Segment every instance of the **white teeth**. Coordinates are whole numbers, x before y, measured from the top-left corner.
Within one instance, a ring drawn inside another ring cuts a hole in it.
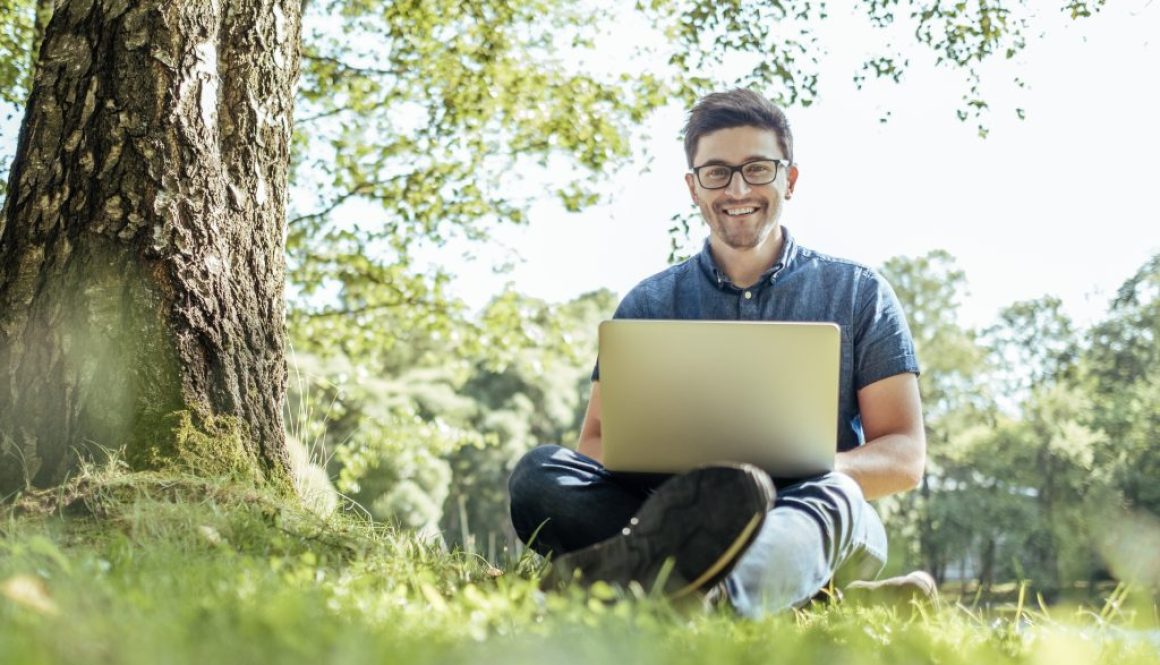
[[[730,215],[737,216],[749,214],[755,211],[755,208],[740,208],[736,209],[726,209],[725,212]]]

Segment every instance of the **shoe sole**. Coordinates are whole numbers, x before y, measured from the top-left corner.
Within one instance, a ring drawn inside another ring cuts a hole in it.
[[[856,581],[847,585],[844,590],[846,596],[853,604],[867,604],[876,602],[882,604],[894,604],[905,603],[915,600],[937,604],[939,600],[937,585],[933,577],[924,571],[913,571],[908,574],[876,581]]]
[[[727,575],[735,562],[756,537],[775,495],[772,483],[762,471],[747,465],[722,465],[697,469],[667,481],[648,499],[622,533],[594,546],[561,557],[554,567],[558,577],[569,581],[579,572],[581,585],[586,586],[598,581],[624,586],[635,581],[647,588],[654,586],[658,578],[668,570],[664,594],[674,599],[717,583]]]

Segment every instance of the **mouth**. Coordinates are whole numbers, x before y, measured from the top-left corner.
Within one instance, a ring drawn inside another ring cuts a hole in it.
[[[751,205],[749,206],[737,206],[725,207],[720,210],[725,217],[732,218],[738,218],[747,216],[758,211],[759,207]]]

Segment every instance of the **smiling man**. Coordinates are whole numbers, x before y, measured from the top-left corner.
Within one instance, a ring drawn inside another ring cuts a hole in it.
[[[895,294],[881,276],[861,264],[821,254],[798,244],[780,220],[798,179],[791,130],[781,109],[748,89],[705,96],[691,111],[685,129],[688,191],[710,231],[701,254],[644,280],[621,301],[614,318],[834,322],[842,329],[837,454],[833,472],[809,478],[775,479],[751,465],[717,465],[666,478],[614,473],[602,467],[600,368],[594,370],[590,400],[576,451],[547,445],[530,451],[516,466],[510,481],[512,521],[520,538],[542,554],[555,556],[557,575],[624,585],[636,582],[648,589],[662,576],[670,596],[700,590],[727,601],[743,615],[753,616],[803,605],[832,580],[839,585],[876,576],[885,563],[886,537],[882,523],[868,500],[916,487],[926,459],[914,344]],[[853,582],[853,588],[933,592],[933,581],[922,573],[879,583]]]

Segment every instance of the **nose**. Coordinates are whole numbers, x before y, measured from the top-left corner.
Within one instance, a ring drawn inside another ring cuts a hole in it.
[[[750,186],[745,180],[740,171],[736,171],[731,174],[730,180],[725,189],[727,193],[734,197],[739,197],[743,196],[750,191]]]

